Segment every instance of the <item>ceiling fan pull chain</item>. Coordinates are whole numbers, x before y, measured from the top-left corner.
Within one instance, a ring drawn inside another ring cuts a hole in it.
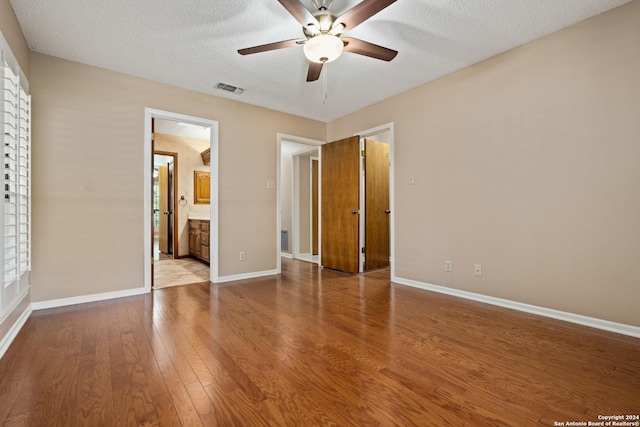
[[[323,104],[325,104],[328,96],[328,64],[325,63],[323,69],[324,67],[323,80]]]

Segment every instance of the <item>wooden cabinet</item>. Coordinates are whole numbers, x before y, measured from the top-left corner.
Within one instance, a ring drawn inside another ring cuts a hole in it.
[[[210,148],[207,148],[206,150],[201,153],[201,155],[203,162],[204,165],[210,165]]]
[[[201,245],[200,249],[201,253],[201,259],[202,259],[208,262],[210,261],[209,247],[210,237],[210,221],[201,221],[201,242],[200,240]]]
[[[204,220],[189,220],[189,252],[191,256],[198,258],[209,263],[210,259],[209,243],[210,239],[210,221]]]
[[[210,204],[210,172],[202,171],[194,171],[194,204]]]

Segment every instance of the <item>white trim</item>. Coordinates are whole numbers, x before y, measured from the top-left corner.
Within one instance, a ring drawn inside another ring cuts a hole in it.
[[[300,165],[300,156],[293,154],[292,157],[292,165],[291,184],[292,188],[291,193],[291,241],[292,245],[291,250],[294,259],[299,256],[300,248],[300,238],[299,233],[300,229],[299,206],[299,197],[300,187],[299,183]]]
[[[289,253],[287,253],[281,252],[281,257],[287,258],[289,259],[293,259],[293,255]]]
[[[312,255],[314,247],[313,224],[313,214],[314,216],[313,207],[314,203],[313,190],[313,181],[314,177],[313,168],[313,161],[315,160],[318,166],[317,175],[317,182],[319,190],[320,180],[319,169],[320,161],[318,156],[310,156],[309,173],[309,217],[309,233],[310,251]],[[318,227],[320,222],[319,211],[319,205],[320,195],[318,190],[316,203],[319,203],[316,207],[318,210]],[[318,246],[318,253],[320,249],[319,241],[318,239],[319,235],[317,235],[315,244]]]
[[[302,156],[307,156],[311,159],[319,160],[317,156],[311,156],[309,155],[318,153],[318,147],[315,146],[311,149],[307,149],[292,153],[292,174],[291,178],[292,190],[291,204],[292,208],[291,219],[292,227],[292,253],[294,260],[303,256],[310,255],[309,253],[302,253],[300,249],[301,232],[300,227],[301,222],[300,209],[300,161]],[[309,240],[312,244],[312,217],[313,213],[311,208],[312,206],[312,175],[311,160],[309,162],[309,211]]]
[[[210,236],[216,236],[210,240],[210,251],[212,255],[210,259],[210,281],[215,284],[218,280],[219,264],[219,190],[219,145],[218,141],[219,135],[218,121],[145,107],[144,167],[144,228],[143,232],[144,282],[144,288],[146,292],[151,292],[151,260],[153,256],[150,242],[152,238],[151,232],[152,226],[151,218],[152,204],[151,172],[153,159],[151,147],[151,119],[156,118],[182,122],[210,128],[211,177],[210,184],[210,211],[211,227]]]
[[[281,208],[281,159],[282,153],[281,146],[283,142],[291,142],[309,145],[318,148],[319,166],[319,176],[321,176],[321,146],[326,143],[323,141],[285,134],[283,133],[277,133],[277,160],[276,183],[276,196],[277,200],[276,209],[277,217],[276,240],[276,256],[277,274],[281,273],[281,259],[282,255],[281,246],[281,233],[282,227]],[[319,181],[319,218],[321,218],[320,196],[321,192],[321,184]],[[321,227],[319,223],[318,238],[321,243]]]
[[[228,282],[249,279],[259,278],[269,276],[278,275],[279,271],[275,269],[274,270],[246,273],[234,275],[218,277],[218,283]]]
[[[31,305],[27,305],[25,309],[8,331],[0,341],[0,358],[2,358],[10,346],[13,341],[24,325],[33,311]]]
[[[149,292],[144,288],[136,288],[132,289],[108,292],[96,294],[92,294],[73,297],[57,299],[31,303],[32,310],[40,310],[60,307],[99,301],[103,301],[118,298],[141,295]]]
[[[30,282],[28,277],[26,280],[27,284],[15,298],[13,298],[9,305],[4,308],[0,315],[0,325],[4,322],[22,302],[29,294],[30,288]],[[24,274],[28,274],[28,272]]]
[[[513,301],[455,289],[392,276],[391,281],[398,284],[404,285],[475,301],[550,318],[577,324],[633,337],[640,338],[640,327],[618,323],[576,314],[517,302]]]

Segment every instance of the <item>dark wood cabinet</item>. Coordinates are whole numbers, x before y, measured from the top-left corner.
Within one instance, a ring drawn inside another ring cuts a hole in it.
[[[210,239],[210,221],[206,220],[189,220],[189,252],[191,256],[198,258],[209,263],[210,259],[209,243]]]

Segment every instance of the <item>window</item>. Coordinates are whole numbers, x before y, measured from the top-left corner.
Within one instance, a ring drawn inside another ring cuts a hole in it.
[[[0,87],[0,132],[3,163],[3,179],[4,195],[0,216],[2,223],[0,227],[0,238],[2,242],[2,262],[0,263],[2,282],[0,289],[0,320],[15,307],[28,291],[29,281],[31,242],[31,191],[30,96],[27,91],[28,84],[11,53],[6,46],[4,39],[0,37],[1,56]]]

